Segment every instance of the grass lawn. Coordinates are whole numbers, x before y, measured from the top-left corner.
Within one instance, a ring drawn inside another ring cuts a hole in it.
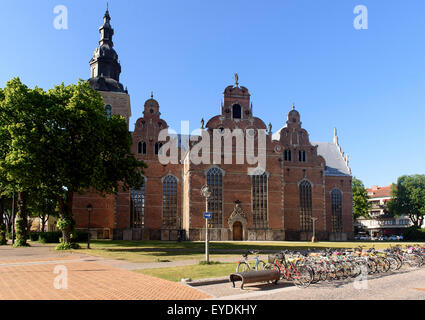
[[[148,262],[175,261],[182,260],[204,260],[204,242],[181,242],[149,241],[122,241],[92,240],[90,250],[85,249],[87,243],[80,243],[82,249],[74,251],[103,257],[141,263]],[[292,250],[300,250],[310,248],[353,248],[361,245],[367,248],[374,246],[378,249],[382,249],[397,244],[406,245],[409,243],[399,242],[392,243],[384,242],[321,242],[317,243],[305,242],[291,242],[285,241],[283,242],[210,242],[210,252],[211,260],[215,260],[223,257],[240,257],[241,253],[251,250],[259,250],[265,253],[287,249]]]
[[[185,278],[189,278],[193,280],[211,278],[215,278],[219,277],[228,276],[236,270],[236,263],[220,263],[222,264],[200,265],[195,265],[175,267],[162,268],[139,270],[134,271],[140,273],[147,275],[164,279],[178,282]]]

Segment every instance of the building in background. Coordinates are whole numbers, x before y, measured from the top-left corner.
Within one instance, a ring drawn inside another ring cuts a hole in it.
[[[408,216],[403,216],[395,217],[387,212],[386,204],[391,198],[391,184],[390,186],[382,187],[374,186],[368,189],[366,189],[369,197],[369,201],[371,204],[371,208],[369,212],[369,218],[362,217],[358,219],[355,224],[360,231],[360,234],[374,238],[389,236],[400,236],[405,228],[410,227],[412,224]]]
[[[89,192],[74,197],[73,210],[77,229],[88,230],[88,203],[93,207],[90,222],[92,238],[134,240],[177,240],[182,233],[189,240],[203,240],[205,233],[205,201],[200,192],[203,185],[208,185],[213,193],[208,202],[208,211],[212,212],[210,240],[311,240],[313,233],[313,218],[317,219],[315,226],[317,240],[345,240],[353,238],[352,178],[347,157],[339,144],[336,129],[333,142],[310,142],[309,134],[302,126],[300,113],[294,107],[289,112],[284,126],[274,134],[264,121],[254,116],[250,91],[239,84],[237,76],[234,84],[225,88],[219,114],[209,120],[204,129],[204,120],[201,126],[204,133],[212,136],[213,130],[240,129],[257,140],[259,130],[267,130],[265,151],[266,169],[257,175],[248,175],[249,164],[236,164],[234,152],[232,164],[195,164],[189,160],[189,154],[179,146],[182,156],[182,163],[162,165],[158,158],[162,145],[158,138],[159,131],[169,128],[161,113],[159,102],[152,97],[145,102],[143,116],[137,120],[132,135],[133,142],[132,151],[138,159],[142,160],[149,166],[144,171],[145,185],[139,190],[122,191],[115,195],[102,196]],[[89,84],[103,96],[107,114],[122,115],[128,122],[131,115],[130,97],[119,80],[121,68],[112,39],[114,32],[110,24],[111,18],[107,10],[100,30],[101,39],[90,62],[91,74]],[[209,155],[210,163],[214,155],[212,149]],[[233,138],[233,152],[237,143]]]

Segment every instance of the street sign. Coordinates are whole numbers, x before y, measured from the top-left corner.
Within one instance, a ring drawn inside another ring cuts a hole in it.
[[[204,218],[207,219],[212,219],[212,213],[210,212],[205,212],[204,214]]]

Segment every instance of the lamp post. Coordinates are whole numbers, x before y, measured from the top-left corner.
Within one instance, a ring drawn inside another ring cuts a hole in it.
[[[91,238],[90,231],[90,221],[91,213],[93,209],[92,205],[90,204],[87,205],[88,217],[88,234],[87,245],[87,249],[90,249],[90,236]]]
[[[319,218],[312,217],[311,219],[313,222],[313,234],[311,242],[312,240],[312,242],[316,242],[315,233],[315,223],[318,219]]]
[[[211,191],[209,187],[206,185],[204,185],[201,189],[201,194],[205,199],[205,212],[208,212],[208,199],[209,199],[211,195]],[[209,241],[208,236],[209,238],[208,231],[208,219],[204,219],[206,220],[206,225],[205,244],[205,255],[206,263],[209,264]]]

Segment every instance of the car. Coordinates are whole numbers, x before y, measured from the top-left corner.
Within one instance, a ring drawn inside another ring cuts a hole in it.
[[[398,241],[397,236],[393,235],[389,237],[389,240],[392,241],[397,241],[397,239]]]

